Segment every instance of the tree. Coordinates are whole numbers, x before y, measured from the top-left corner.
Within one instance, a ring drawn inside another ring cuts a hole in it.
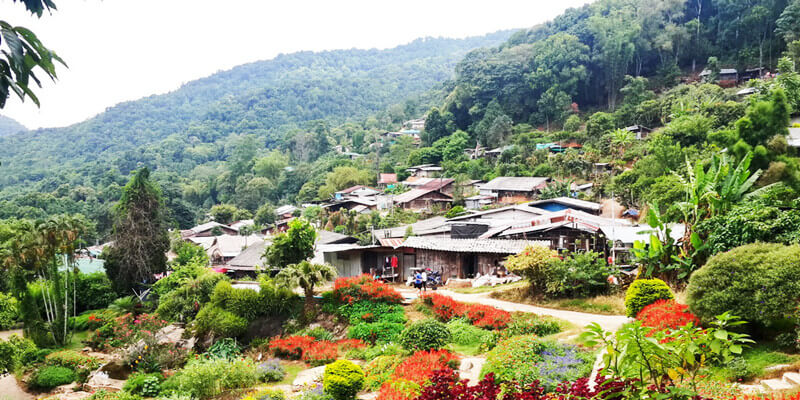
[[[112,238],[113,242],[108,251],[105,267],[110,279],[119,293],[126,293],[140,284],[154,282],[154,274],[163,273],[166,269],[166,252],[170,248],[161,192],[157,184],[150,179],[150,172],[146,167],[136,172],[127,185],[123,188],[121,197],[115,209],[116,216]]]
[[[639,25],[631,18],[629,9],[615,9],[604,16],[600,15],[595,15],[589,18],[588,26],[596,41],[595,52],[597,57],[604,68],[605,76],[605,85],[608,96],[608,107],[613,111],[616,106],[617,94],[626,74],[635,52],[634,39],[641,29]]]
[[[289,158],[288,156],[278,151],[271,151],[267,156],[258,158],[254,161],[253,171],[257,176],[266,178],[275,183],[279,178],[282,171],[288,166]]]
[[[13,26],[4,20],[0,20],[0,29],[5,49],[0,46],[0,110],[4,107],[12,92],[18,96],[23,102],[27,96],[39,107],[40,101],[31,88],[31,81],[41,88],[41,82],[37,74],[37,68],[47,77],[54,81],[57,77],[55,62],[66,66],[63,60],[53,51],[47,48],[32,31],[20,26]],[[56,10],[54,0],[20,0],[31,13],[41,17],[44,11]]]
[[[720,67],[719,62],[717,58],[712,56],[708,58],[706,65],[706,69],[709,71],[709,75],[705,78],[705,82],[711,83],[715,83],[719,81],[720,73]]]
[[[307,259],[295,264],[291,264],[281,270],[276,277],[277,281],[290,288],[300,287],[304,290],[306,309],[309,310],[313,307],[314,289],[317,285],[333,280],[337,276],[337,272],[335,268],[329,264],[320,264],[310,263]]]
[[[745,116],[737,121],[735,125],[737,131],[740,138],[750,145],[753,146],[764,144],[775,135],[780,135],[784,136],[788,134],[788,128],[790,117],[790,108],[786,94],[782,88],[774,88],[765,100],[757,101],[748,108]]]
[[[257,225],[261,226],[265,226],[270,225],[274,223],[277,217],[274,209],[271,204],[266,203],[261,206],[258,209],[255,216],[254,221]]]
[[[229,224],[234,221],[234,216],[238,210],[236,206],[228,204],[219,204],[214,206],[210,209],[209,213],[215,221],[221,224]]]
[[[775,32],[782,37],[785,42],[789,43],[794,41],[800,39],[800,12],[800,0],[793,0],[783,11],[780,16],[776,21],[776,27]]]
[[[452,114],[446,111],[443,114],[438,108],[434,107],[427,114],[425,122],[425,128],[422,137],[424,143],[429,145],[436,141],[449,135],[453,131],[455,130],[452,122],[454,118]]]
[[[459,161],[464,158],[464,150],[466,149],[469,139],[469,135],[465,132],[457,129],[449,138],[442,155],[444,161]]]
[[[370,183],[374,178],[374,174],[369,171],[347,166],[337,167],[326,175],[325,180],[325,184],[318,188],[318,197],[321,199],[327,199],[334,193],[340,190],[348,188],[357,185],[365,185]]]
[[[599,112],[592,114],[587,122],[586,127],[587,135],[591,138],[598,138],[615,128],[616,122],[614,116],[611,114],[603,112]]]
[[[289,222],[289,228],[286,232],[275,236],[271,245],[267,247],[263,256],[269,266],[281,269],[293,264],[297,264],[313,256],[315,243],[317,235],[315,229],[307,220],[300,218],[296,218]]]

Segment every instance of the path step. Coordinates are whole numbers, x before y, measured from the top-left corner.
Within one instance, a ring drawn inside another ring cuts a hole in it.
[[[768,379],[761,381],[762,386],[769,390],[776,391],[795,389],[797,387],[793,384],[788,383],[781,379]]]
[[[796,385],[800,385],[800,373],[794,372],[788,372],[783,374],[783,380],[790,384]]]

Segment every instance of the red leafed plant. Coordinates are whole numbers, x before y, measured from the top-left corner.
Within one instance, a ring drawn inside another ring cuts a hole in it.
[[[446,369],[455,369],[458,357],[454,354],[446,350],[432,350],[430,351],[418,351],[397,366],[389,379],[381,386],[377,400],[410,400],[415,398],[419,393],[423,385],[428,381],[435,371]]]
[[[488,329],[503,329],[511,322],[511,314],[505,311],[490,306],[477,304],[472,304],[467,307],[467,316],[472,324],[478,327]]]
[[[315,338],[308,336],[291,336],[284,338],[275,338],[270,341],[268,348],[274,352],[276,356],[292,359],[300,359],[303,355],[304,349],[308,348],[315,340]]]
[[[361,300],[377,301],[381,301],[389,303],[400,303],[403,299],[399,292],[398,292],[383,282],[377,281],[367,274],[355,277],[342,277],[335,280],[333,293],[335,298],[341,302],[351,304]]]
[[[691,323],[695,326],[699,326],[700,322],[699,318],[689,311],[687,305],[678,303],[673,300],[659,300],[641,309],[636,318],[641,321],[643,326],[655,328],[655,330],[663,330],[676,329]]]
[[[304,361],[315,366],[327,364],[336,360],[339,354],[339,347],[337,343],[323,340],[312,343],[306,348],[303,350],[301,358]]]
[[[451,319],[461,317],[467,317],[472,324],[481,328],[494,329],[501,329],[506,327],[511,320],[511,314],[507,312],[488,305],[462,303],[447,296],[435,293],[431,293],[422,296],[424,303],[430,306],[437,318],[445,322]]]

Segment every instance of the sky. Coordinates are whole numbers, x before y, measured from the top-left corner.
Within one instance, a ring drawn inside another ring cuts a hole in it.
[[[187,82],[248,62],[270,59],[282,53],[355,48],[391,48],[426,36],[460,38],[484,34],[503,29],[526,28],[551,19],[570,7],[581,6],[591,0],[394,0],[319,0],[56,0],[57,10],[38,18],[27,13],[21,4],[6,0],[0,0],[0,16],[9,23],[32,29],[43,43],[64,59],[69,68],[59,68],[57,82],[47,82],[36,92],[41,102],[41,109],[29,100],[23,103],[13,95],[0,114],[13,118],[29,128],[66,126],[89,118],[120,102],[168,92]]]

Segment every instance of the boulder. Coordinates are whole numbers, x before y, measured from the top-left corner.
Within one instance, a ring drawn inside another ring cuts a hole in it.
[[[100,371],[96,371],[89,379],[85,385],[86,390],[93,392],[99,390],[104,390],[108,392],[116,392],[121,391],[125,383],[125,380],[110,378],[106,372]]]
[[[325,370],[325,366],[320,366],[313,368],[309,369],[299,372],[292,384],[294,390],[299,391],[305,388],[311,387],[315,386],[318,382],[321,382]]]

